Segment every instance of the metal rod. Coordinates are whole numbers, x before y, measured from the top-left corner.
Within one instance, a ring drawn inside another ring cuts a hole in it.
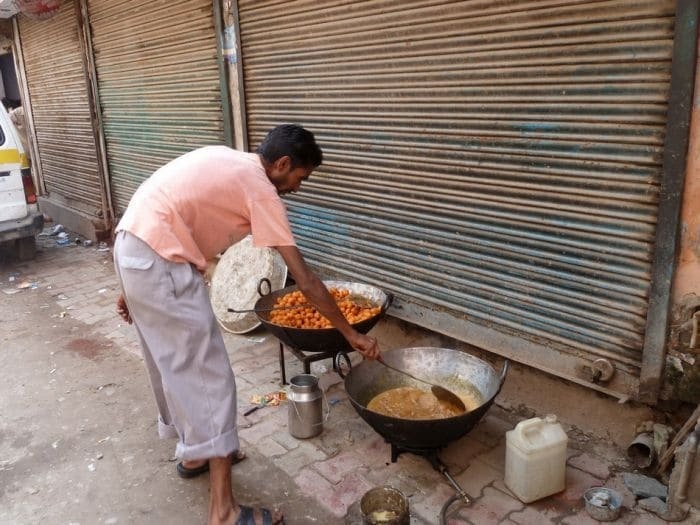
[[[254,406],[243,413],[243,416],[247,416],[258,410],[260,407],[261,409],[261,405],[257,405],[255,406]]]
[[[443,465],[440,470],[441,472],[447,479],[456,491],[459,496],[466,505],[471,505],[473,501],[471,497],[465,492],[457,482],[451,475],[447,470],[447,468]]]

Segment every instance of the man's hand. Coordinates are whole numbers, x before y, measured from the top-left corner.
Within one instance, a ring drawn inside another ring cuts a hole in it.
[[[353,337],[351,341],[349,341],[352,347],[363,355],[367,359],[373,360],[378,358],[380,353],[379,346],[376,338],[357,332],[357,336]]]
[[[117,300],[116,305],[116,311],[122,318],[125,321],[129,324],[132,324],[133,321],[131,317],[125,300],[123,294],[120,294]]]
[[[323,283],[311,270],[306,264],[301,254],[296,246],[275,246],[284,259],[299,288],[310,302],[317,308],[346,339],[354,349],[361,353],[365,358],[376,359],[380,352],[376,338],[358,332],[352,327],[339,309],[337,304]]]

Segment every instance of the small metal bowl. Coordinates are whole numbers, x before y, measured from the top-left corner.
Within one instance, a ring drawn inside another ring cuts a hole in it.
[[[604,487],[594,487],[587,490],[584,495],[585,505],[588,514],[594,519],[603,522],[608,522],[616,520],[619,516],[622,504],[622,496],[615,490]]]
[[[360,507],[364,525],[409,525],[410,521],[409,505],[408,500],[404,494],[395,488],[388,486],[380,486],[372,489],[365,493],[360,502]]]

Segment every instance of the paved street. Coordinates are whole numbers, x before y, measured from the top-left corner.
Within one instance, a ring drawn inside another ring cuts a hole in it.
[[[118,290],[109,247],[55,244],[56,238],[43,236],[37,260],[21,264],[0,252],[0,366],[4,379],[0,384],[0,524],[205,523],[208,497],[208,479],[182,480],[175,475],[174,442],[157,439],[155,409],[133,329],[123,324],[113,309]],[[251,397],[279,390],[280,376],[276,339],[261,329],[242,336],[224,334],[238,385],[240,435],[248,458],[233,468],[234,491],[242,503],[281,507],[288,525],[357,523],[357,500],[372,487],[391,484],[409,497],[413,525],[437,524],[442,506],[455,490],[425,459],[407,453],[391,464],[389,446],[357,415],[348,400],[340,378],[322,361],[311,367],[325,389],[331,410],[320,437],[297,441],[287,432],[287,406],[265,407],[245,417],[240,414],[250,406]],[[618,523],[639,525],[665,522],[636,508],[634,497],[622,483],[622,472],[628,469],[623,452],[578,430],[570,432],[566,491],[526,506],[509,493],[503,482],[506,432],[520,419],[497,402],[474,430],[440,454],[450,472],[475,501],[471,507],[450,506],[448,524],[593,524],[583,506],[582,493],[591,486],[604,485],[623,492],[625,509]],[[287,378],[302,371],[301,364],[287,353]],[[700,515],[692,514],[685,523],[700,523]]]

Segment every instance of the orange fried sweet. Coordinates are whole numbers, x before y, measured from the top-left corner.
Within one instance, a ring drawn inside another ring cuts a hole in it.
[[[286,294],[278,298],[275,303],[269,317],[270,322],[279,325],[293,328],[314,329],[332,328],[331,323],[308,302],[302,292],[297,290]],[[335,288],[328,289],[343,314],[350,324],[356,324],[381,313],[381,307],[360,305],[353,301],[348,290]]]

